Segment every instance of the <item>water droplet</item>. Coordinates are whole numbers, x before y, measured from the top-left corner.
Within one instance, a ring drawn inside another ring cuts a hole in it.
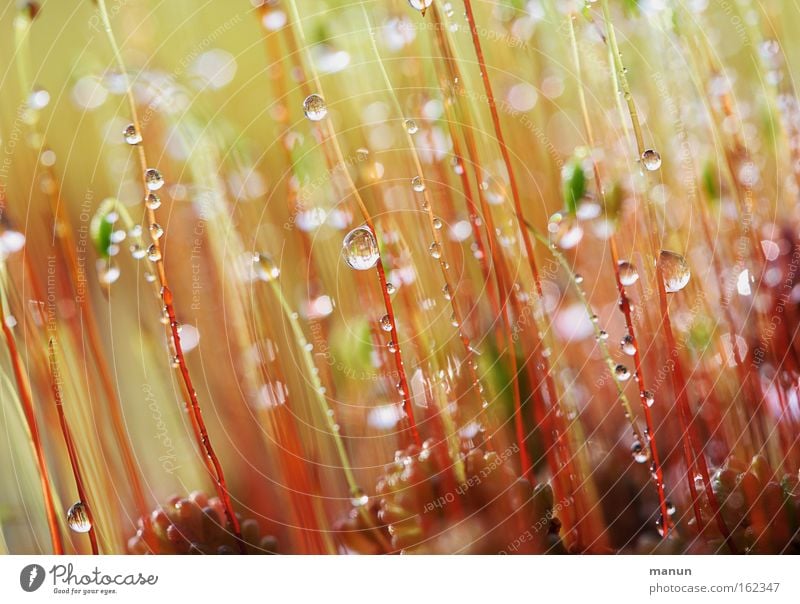
[[[119,267],[112,263],[104,260],[98,260],[97,266],[98,278],[101,284],[106,285],[111,285],[119,279],[121,273]]]
[[[682,255],[668,250],[662,250],[660,253],[659,262],[661,267],[662,275],[666,292],[671,293],[677,292],[683,289],[688,283],[691,276],[691,272],[688,263]]]
[[[434,218],[433,221],[433,227],[437,230],[441,230],[443,226],[443,221],[439,218]]]
[[[418,127],[416,123],[413,119],[405,119],[404,122],[404,126],[408,134],[412,135],[418,132]]]
[[[32,109],[36,111],[44,109],[50,103],[50,95],[48,91],[38,86],[32,90],[28,98],[28,106]]]
[[[633,458],[636,463],[646,463],[650,457],[649,450],[642,445],[642,443],[637,440],[631,445],[631,451]]]
[[[548,224],[548,231],[550,235],[551,242],[557,245],[563,249],[571,249],[577,246],[583,236],[583,230],[576,217],[568,214],[564,214],[557,212],[550,217]]]
[[[442,289],[442,293],[445,300],[451,300],[452,296],[449,286],[449,285],[445,284]]]
[[[583,283],[584,279],[585,278],[581,275],[576,273],[575,275],[574,273],[574,279],[575,283],[579,285]]]
[[[145,203],[147,208],[154,211],[161,207],[161,201],[160,197],[156,194],[151,192],[146,196]]]
[[[67,523],[71,530],[78,533],[86,533],[91,530],[92,526],[88,516],[86,507],[82,502],[78,501],[70,507],[67,513]]]
[[[253,267],[257,278],[265,282],[269,282],[279,277],[280,275],[280,269],[273,259],[269,254],[261,253],[256,253],[253,257]]]
[[[145,175],[145,179],[146,185],[149,191],[155,191],[163,187],[164,183],[164,179],[160,172],[157,169],[151,168],[146,170]]]
[[[135,244],[131,244],[130,249],[131,254],[134,259],[139,260],[143,259],[147,254],[146,250],[138,244],[134,243]]]
[[[303,105],[305,116],[312,121],[319,121],[325,118],[328,112],[326,103],[322,96],[316,94],[312,94],[305,98]]]
[[[387,281],[386,286],[386,290],[387,294],[392,295],[396,292],[396,288],[393,283]]]
[[[618,263],[620,281],[625,287],[635,284],[639,278],[638,272],[635,266],[629,262],[621,259]]]
[[[641,398],[647,407],[652,407],[654,403],[654,394],[648,390],[644,390],[641,394]]]
[[[346,263],[352,268],[356,270],[368,270],[375,266],[379,259],[379,250],[377,241],[374,234],[368,227],[361,226],[354,229],[347,234],[343,241],[343,253]]]
[[[420,176],[414,176],[411,181],[413,190],[417,192],[423,192],[425,189],[425,185]]]
[[[597,335],[596,338],[597,341],[605,341],[609,338],[608,333],[604,330],[600,330]]]
[[[134,124],[130,124],[124,129],[123,133],[125,141],[130,145],[136,145],[142,142],[142,136],[137,130]]]
[[[153,262],[157,262],[161,260],[161,252],[155,244],[151,244],[148,248],[147,253],[148,259]]]
[[[390,341],[387,345],[387,347],[390,353],[394,353],[397,352],[397,346],[394,341]]]
[[[643,152],[641,157],[643,164],[648,171],[654,171],[659,169],[661,165],[661,157],[659,153],[653,149],[648,149]]]
[[[634,356],[636,352],[636,348],[633,336],[627,333],[622,339],[620,343],[620,347],[623,353],[629,356]]]
[[[676,507],[671,501],[667,500],[665,502],[666,511],[669,516],[673,516],[676,512]]]
[[[429,247],[429,252],[431,256],[435,259],[441,258],[441,248],[438,242],[432,242]]]
[[[350,502],[355,507],[361,507],[365,506],[369,502],[369,498],[367,494],[360,488],[357,487],[352,490]]]
[[[164,229],[157,223],[152,223],[150,226],[150,232],[153,239],[160,239],[164,233]]]
[[[420,12],[423,17],[426,11],[432,4],[434,0],[408,0],[409,5],[416,10]]]
[[[396,385],[396,388],[400,396],[405,396],[405,389],[404,389],[402,381],[398,381]]]
[[[629,369],[625,365],[619,364],[615,368],[615,375],[619,381],[627,381],[631,376]]]
[[[392,332],[392,322],[388,314],[385,314],[379,321],[381,329],[386,332]]]
[[[157,277],[153,274],[149,272],[145,272],[144,274],[144,278],[146,282],[151,283],[155,282],[156,278]]]
[[[704,488],[705,483],[702,475],[698,473],[694,477],[694,484],[696,489],[699,490],[703,490]]]

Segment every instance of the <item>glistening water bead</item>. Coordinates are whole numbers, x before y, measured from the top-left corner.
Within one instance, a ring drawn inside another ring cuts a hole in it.
[[[123,131],[124,138],[127,144],[132,145],[136,145],[142,142],[142,136],[137,130],[134,124],[129,124]]]
[[[434,0],[408,0],[409,5],[416,10],[418,10],[423,16],[427,10],[432,4]]]
[[[636,352],[636,348],[633,337],[629,334],[626,334],[622,339],[620,343],[620,347],[623,353],[629,356],[634,356]]]
[[[269,282],[279,277],[280,275],[280,269],[270,255],[262,253],[255,253],[253,257],[253,267],[255,275],[258,279],[265,282]]]
[[[72,531],[79,533],[86,533],[90,531],[92,527],[91,523],[89,519],[85,505],[80,501],[78,501],[69,508],[67,512],[67,524]]]
[[[619,260],[618,265],[620,282],[627,287],[636,283],[639,278],[638,272],[634,265],[629,262],[624,260]]]
[[[646,149],[642,154],[641,158],[644,166],[648,171],[654,171],[659,169],[661,165],[661,157],[659,153],[653,149]]]
[[[392,322],[388,314],[381,317],[379,322],[382,330],[386,332],[392,332]]]
[[[379,259],[379,250],[376,238],[371,229],[365,226],[361,226],[354,229],[347,234],[343,241],[343,255],[346,263],[352,268],[356,270],[368,270],[374,267]]]
[[[311,94],[304,99],[303,104],[304,115],[311,121],[320,121],[326,117],[328,111],[326,103],[322,96],[315,94]]]
[[[629,369],[625,365],[619,364],[615,368],[615,375],[619,381],[627,381],[631,376]]]
[[[636,463],[646,463],[649,459],[649,453],[648,449],[643,446],[637,439],[631,446],[631,453],[633,458]]]
[[[351,493],[351,504],[355,507],[362,507],[366,505],[369,501],[369,497],[362,489],[357,487]]]
[[[659,263],[666,292],[671,293],[677,292],[683,289],[688,283],[691,276],[691,272],[688,264],[685,258],[678,253],[666,250],[661,250],[659,258]]]
[[[153,168],[150,168],[145,171],[145,181],[148,191],[155,191],[162,188],[164,184],[164,180],[162,175],[158,170]]]

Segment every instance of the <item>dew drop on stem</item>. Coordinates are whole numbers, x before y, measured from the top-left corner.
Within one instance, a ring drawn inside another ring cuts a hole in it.
[[[642,154],[641,158],[644,166],[648,171],[654,171],[658,170],[661,166],[661,157],[659,153],[653,149],[646,149]]]
[[[136,145],[142,142],[142,136],[137,130],[134,124],[130,124],[126,126],[123,132],[123,135],[126,143],[130,145]]]
[[[273,259],[269,254],[261,253],[256,253],[253,257],[253,268],[256,276],[260,281],[269,282],[279,277],[280,275],[280,269]]]
[[[304,115],[310,120],[315,122],[320,121],[327,116],[328,110],[326,103],[322,96],[315,94],[311,94],[304,99],[303,104]]]
[[[67,524],[71,530],[77,533],[86,533],[90,531],[92,527],[91,523],[89,519],[85,503],[78,501],[70,507],[67,513]]]
[[[155,211],[161,207],[161,201],[160,197],[156,194],[151,192],[147,196],[145,200],[146,207],[150,210]]]
[[[626,334],[622,339],[620,343],[620,348],[624,354],[630,356],[634,356],[636,352],[636,348],[633,337],[629,334]]]
[[[631,376],[629,369],[625,365],[619,364],[615,366],[615,374],[618,380],[623,381],[627,381]]]
[[[636,283],[640,277],[635,266],[626,260],[619,260],[618,265],[620,282],[627,287]]]
[[[631,453],[633,458],[636,463],[646,463],[650,458],[648,449],[642,445],[642,443],[637,440],[631,445]]]
[[[426,11],[432,4],[434,0],[408,0],[409,5],[414,9],[420,12],[424,16]]]
[[[685,258],[680,254],[666,250],[661,250],[659,258],[659,262],[666,292],[673,293],[680,291],[688,284],[691,276],[691,272],[688,264]]]
[[[343,256],[346,263],[352,268],[356,270],[368,270],[374,267],[379,259],[379,250],[377,241],[374,234],[368,227],[361,226],[354,229],[347,234],[343,241]]]
[[[145,179],[146,185],[149,191],[154,191],[158,190],[162,188],[164,184],[164,180],[162,175],[158,170],[153,168],[150,168],[145,171]]]

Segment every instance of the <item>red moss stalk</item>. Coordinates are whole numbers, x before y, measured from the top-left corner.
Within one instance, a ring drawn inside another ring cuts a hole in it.
[[[51,385],[53,396],[58,414],[60,426],[67,450],[79,500],[84,507],[90,526],[88,533],[93,555],[99,554],[92,506],[89,502],[73,438],[63,408],[63,400],[60,385],[60,373],[57,361],[54,341],[52,337],[48,343]]]

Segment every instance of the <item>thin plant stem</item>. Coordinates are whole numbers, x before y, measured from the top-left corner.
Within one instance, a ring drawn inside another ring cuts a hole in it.
[[[652,213],[652,204],[648,202],[647,207],[651,214],[649,219],[651,236],[652,254],[655,264],[655,275],[661,309],[662,328],[667,340],[670,357],[674,363],[671,373],[682,430],[682,436],[687,464],[687,481],[692,498],[696,521],[701,532],[704,525],[700,512],[692,469],[695,462],[698,466],[704,485],[705,493],[718,527],[731,551],[735,553],[735,545],[730,538],[730,532],[720,512],[720,506],[712,487],[704,453],[696,447],[693,420],[688,399],[688,386],[684,375],[679,353],[672,329],[661,264],[658,260],[659,255],[656,243],[656,223]],[[631,123],[633,128],[640,160],[644,155],[645,150],[635,101],[629,87],[608,5],[608,0],[601,0],[604,21],[606,26],[610,53],[613,60],[613,68],[618,78],[619,85],[627,104]]]
[[[390,295],[387,289],[387,280],[382,257],[378,257],[376,269],[387,316],[391,325],[391,340],[397,343],[393,353],[399,378],[399,388],[401,392],[402,402],[412,441],[420,447],[422,443],[415,420],[406,373],[400,346],[394,310]],[[342,172],[361,212],[363,219],[374,237],[378,236],[371,216],[364,202],[358,187],[346,166],[346,162],[334,128],[330,120],[326,119],[324,123],[327,131],[326,141],[330,144],[337,161],[344,167]],[[296,0],[289,0],[292,12],[292,19],[299,32],[303,48],[307,55],[307,61],[312,80],[319,94],[324,96],[320,80],[315,68],[313,58],[310,54],[310,48],[305,38],[305,34]]]
[[[93,510],[88,498],[75,444],[63,408],[63,401],[60,383],[61,378],[57,360],[54,338],[50,338],[48,345],[51,382],[52,392],[58,414],[60,426],[67,450],[79,500],[84,507],[89,524],[88,534],[90,541],[92,552],[96,556],[99,552]]]
[[[236,537],[241,553],[245,552],[238,519],[233,509],[223,469],[211,443],[202,415],[197,395],[185,359],[180,341],[179,327],[175,314],[173,295],[168,283],[159,237],[153,235],[151,230],[152,247],[158,279],[161,286],[161,295],[169,322],[169,330],[184,388],[187,397],[186,406],[197,425],[200,437],[198,445],[203,453],[210,461],[214,469],[213,476],[216,489],[224,508],[227,519]],[[123,77],[132,121],[137,133],[142,133],[131,80],[113,32],[105,0],[97,0],[100,17],[121,76]],[[144,147],[140,142],[137,146],[142,183],[145,199],[149,190],[146,177],[148,165]],[[149,224],[156,224],[155,210],[145,203],[146,214]]]
[[[523,226],[525,221],[521,203],[521,198],[510,154],[503,132],[495,98],[484,57],[471,0],[463,0],[467,20],[484,90],[488,101],[494,131],[507,173],[516,216],[519,223],[525,249],[539,301],[543,300],[543,293],[540,275],[534,253],[530,235]],[[562,431],[558,426],[560,422],[555,417],[554,422],[555,441],[565,459],[567,478],[572,496],[576,498],[576,508],[580,506],[577,500],[574,479],[575,474],[571,466],[568,444]],[[543,346],[539,335],[540,344],[537,348],[537,362],[543,366],[544,379],[550,403],[553,408],[559,405],[558,395],[547,357],[542,354]],[[579,548],[582,541],[581,529],[576,523],[575,528],[575,539]]]
[[[7,301],[5,288],[6,278],[6,270],[5,263],[0,260],[0,305],[0,318],[4,335],[14,374],[20,401],[24,414],[39,475],[39,479],[52,546],[54,554],[59,555],[64,553],[64,548],[54,504],[51,483],[34,408],[31,387],[13,334],[8,324],[6,309]]]
[[[649,447],[652,464],[652,473],[656,486],[661,514],[661,536],[666,539],[669,534],[669,525],[670,521],[664,489],[663,471],[657,446],[655,428],[650,408],[644,374],[642,368],[640,351],[631,312],[631,305],[621,277],[619,253],[617,248],[616,235],[610,237],[610,249],[616,284],[620,299],[620,304],[625,320],[627,331],[634,349],[634,367],[648,438],[643,440],[634,419],[632,425],[639,442]],[[578,88],[578,94],[582,117],[592,160],[593,173],[597,194],[605,201],[605,193],[599,166],[594,154],[595,142],[587,105],[585,95],[580,56],[574,25],[575,15],[568,15],[569,33]],[[614,376],[613,361],[609,366]]]

